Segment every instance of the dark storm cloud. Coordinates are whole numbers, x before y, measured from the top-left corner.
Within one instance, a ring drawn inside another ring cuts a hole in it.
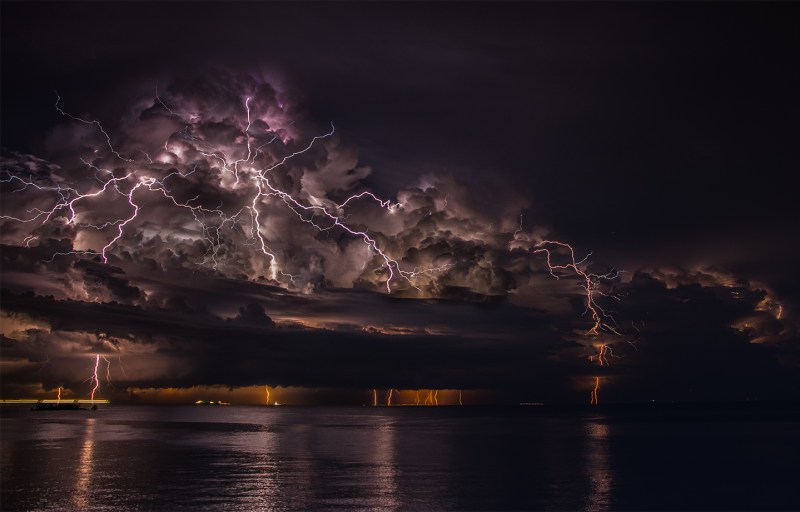
[[[100,201],[83,204],[77,222],[66,223],[66,210],[40,226],[2,222],[3,381],[56,384],[86,379],[74,357],[106,352],[131,359],[128,385],[294,383],[299,385],[533,387],[564,398],[570,379],[602,374],[619,399],[769,397],[797,388],[798,256],[797,209],[784,177],[796,167],[791,126],[798,111],[791,5],[537,4],[264,4],[243,3],[5,4],[2,8],[2,146],[3,211],[17,216],[51,207],[64,186],[83,194],[110,177],[137,172]],[[379,245],[411,268],[444,268],[410,284],[397,281],[391,298],[381,294],[387,269],[363,241],[339,230],[316,230],[276,197],[260,203],[263,231],[289,279],[272,268],[252,234],[252,188],[240,187],[215,153],[242,159],[248,133],[254,146],[266,144],[253,163],[264,169],[326,131],[333,120],[338,131],[272,173],[273,184],[304,203],[334,209],[351,193],[373,190],[403,206],[401,215],[358,200],[341,212],[352,226],[367,227]],[[615,320],[621,335],[585,336],[591,323],[577,275],[551,276],[529,249],[547,236],[596,252],[587,269],[600,274],[618,267],[629,271],[598,300]],[[102,262],[97,256],[59,256],[73,250],[99,250],[114,234],[112,226],[102,236],[85,226],[123,219],[131,212],[125,195],[141,177],[167,177],[162,186],[177,202],[202,207],[200,218],[157,192],[137,199],[142,211]],[[100,119],[126,162],[111,157],[106,139],[94,126],[68,120],[51,108],[58,88],[63,109],[86,119]],[[610,367],[587,360],[603,342],[613,347]],[[244,97],[251,97],[252,123],[246,130]],[[174,31],[175,19],[190,20],[190,31]],[[32,194],[35,185],[57,189]],[[223,223],[216,208],[236,222]]]
[[[630,363],[617,391],[622,397],[648,393],[660,399],[667,396],[685,400],[712,400],[718,398],[756,399],[773,398],[796,398],[796,383],[800,375],[796,363],[797,345],[799,341],[796,319],[777,319],[772,314],[756,311],[765,304],[766,291],[750,288],[746,282],[735,285],[687,283],[670,286],[651,274],[637,273],[624,289],[625,299],[620,306],[620,316],[633,323],[641,340],[634,351],[629,351]],[[637,381],[635,392],[624,388]]]
[[[122,123],[109,131],[65,113],[68,123],[52,134],[50,148],[58,147],[58,161],[43,183],[33,182],[27,168],[46,165],[25,155],[8,155],[3,180],[5,196],[4,240],[26,245],[50,244],[50,237],[69,237],[73,251],[94,253],[123,267],[125,262],[163,272],[209,267],[224,276],[274,282],[282,280],[292,289],[318,290],[325,287],[394,287],[400,294],[416,294],[415,289],[433,296],[461,297],[502,296],[542,271],[542,263],[531,263],[525,251],[546,233],[540,229],[520,237],[517,209],[485,214],[476,209],[473,193],[449,176],[424,175],[397,194],[397,203],[379,201],[362,183],[372,170],[359,164],[357,152],[344,146],[334,131],[305,136],[293,119],[296,110],[287,97],[253,74],[220,70],[211,76],[180,80],[164,88],[157,97],[136,102]],[[72,155],[65,151],[79,138],[69,134],[72,126],[82,134],[87,125],[95,129],[92,137],[82,136]]]
[[[6,337],[3,347],[4,359],[39,362],[3,373],[7,383],[41,382],[48,388],[68,383],[79,389],[88,359],[95,353],[123,357],[129,377],[115,376],[117,387],[166,387],[221,384],[231,386],[271,384],[357,388],[384,387],[417,388],[488,388],[551,400],[581,400],[590,378],[599,374],[604,380],[604,393],[617,399],[693,400],[723,398],[796,398],[796,333],[787,322],[770,328],[781,336],[753,345],[751,332],[730,328],[737,319],[756,314],[765,292],[717,285],[684,284],[672,287],[648,274],[639,273],[623,288],[625,300],[615,313],[620,323],[629,324],[638,337],[614,344],[609,366],[599,367],[585,358],[597,352],[580,337],[553,329],[553,319],[508,304],[484,305],[436,300],[424,301],[377,296],[372,292],[332,291],[331,296],[288,298],[284,290],[249,284],[264,303],[309,322],[333,319],[364,318],[375,321],[390,319],[396,323],[360,330],[352,324],[330,324],[326,330],[288,323],[275,327],[260,302],[242,303],[228,320],[205,312],[192,311],[181,298],[174,309],[56,300],[3,291],[3,311],[28,329]],[[421,330],[427,319],[445,327],[437,333],[435,323]],[[484,331],[493,328],[502,332],[492,336]]]
[[[48,323],[54,336],[35,329],[26,331],[25,340],[4,339],[4,350],[11,359],[23,357],[40,362],[46,353],[50,365],[45,385],[53,385],[60,380],[75,384],[74,379],[82,379],[75,354],[65,354],[63,337],[75,340],[83,336],[94,344],[83,347],[83,359],[94,351],[113,357],[117,355],[115,348],[125,347],[124,361],[130,378],[116,378],[118,386],[162,387],[207,384],[241,385],[270,384],[367,388],[377,386],[426,387],[511,387],[523,382],[530,386],[533,382],[561,381],[563,370],[543,357],[565,343],[540,325],[535,343],[522,344],[507,340],[486,340],[448,335],[399,335],[286,327],[276,328],[258,304],[243,305],[237,318],[226,320],[213,316],[111,304],[99,304],[57,300],[15,294],[6,290],[3,297],[4,310],[11,313],[24,312]],[[144,365],[163,370],[163,374],[144,379],[133,377],[132,368]],[[527,329],[532,335],[536,329],[530,322]],[[11,374],[8,378],[21,379],[21,375]],[[42,377],[29,375],[34,380]]]

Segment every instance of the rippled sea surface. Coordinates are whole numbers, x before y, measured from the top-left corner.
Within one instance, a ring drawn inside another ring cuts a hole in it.
[[[108,406],[96,411],[34,411],[16,406],[0,409],[0,510],[351,510],[619,510],[800,509],[800,418],[794,405],[553,408],[394,407],[390,408],[135,406]]]

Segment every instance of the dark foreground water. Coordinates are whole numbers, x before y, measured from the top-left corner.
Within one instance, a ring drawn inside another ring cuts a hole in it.
[[[0,508],[4,510],[217,510],[400,509],[455,510],[748,509],[800,509],[800,418],[795,407],[787,405],[690,406],[565,408],[529,407],[510,408],[428,407],[361,408],[108,406],[98,411],[35,412],[22,407],[0,409]]]

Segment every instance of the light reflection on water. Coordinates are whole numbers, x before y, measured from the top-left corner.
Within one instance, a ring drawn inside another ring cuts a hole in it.
[[[586,461],[585,466],[589,482],[589,491],[585,510],[592,512],[608,510],[611,508],[611,492],[613,488],[613,475],[609,458],[608,438],[610,429],[608,425],[600,422],[587,422],[584,427],[587,435]]]
[[[90,503],[89,498],[89,493],[92,489],[92,485],[94,442],[94,435],[96,419],[92,417],[86,419],[86,427],[83,436],[83,440],[79,458],[76,483],[72,495],[72,499],[76,508],[82,510],[89,508]]]
[[[795,461],[786,455],[800,448],[797,420],[774,422],[738,422],[644,421],[639,416],[605,415],[600,418],[584,409],[549,412],[509,409],[454,408],[146,407],[111,406],[96,412],[0,410],[0,510],[289,510],[306,509],[375,510],[433,509],[438,510],[607,510],[623,508],[799,508],[792,484],[773,475],[791,474]],[[756,498],[750,496],[738,481],[758,482]],[[691,489],[691,493],[673,497],[675,487]],[[701,473],[705,487],[695,485]],[[744,447],[732,455],[731,447]]]
[[[375,455],[374,464],[377,470],[374,476],[374,481],[379,492],[378,498],[373,508],[388,510],[393,510],[398,507],[395,476],[395,445],[394,432],[391,420],[377,426],[374,438],[374,442],[372,451]]]

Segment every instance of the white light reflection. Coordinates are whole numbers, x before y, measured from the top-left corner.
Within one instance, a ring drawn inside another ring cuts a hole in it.
[[[589,483],[589,490],[586,500],[586,510],[592,512],[609,510],[611,506],[611,494],[613,487],[613,473],[611,469],[609,449],[609,425],[594,421],[589,421],[584,426],[587,439],[587,452],[585,466]]]
[[[86,509],[90,508],[90,496],[92,488],[92,480],[94,469],[94,442],[95,418],[88,418],[84,435],[84,439],[80,454],[78,469],[78,474],[74,491],[72,496],[72,500],[77,509]]]
[[[377,489],[377,501],[372,510],[395,510],[399,508],[399,502],[397,496],[396,467],[395,431],[392,420],[388,419],[384,422],[377,426],[374,437],[373,462],[375,466],[373,478]]]
[[[278,435],[269,428],[252,436],[248,436],[237,449],[243,453],[252,452],[257,453],[257,458],[251,466],[247,468],[238,486],[240,491],[235,510],[252,510],[269,511],[279,509],[281,504],[284,500],[280,474],[282,469],[279,459],[277,439]],[[267,421],[267,425],[271,425],[275,420],[271,418]]]

